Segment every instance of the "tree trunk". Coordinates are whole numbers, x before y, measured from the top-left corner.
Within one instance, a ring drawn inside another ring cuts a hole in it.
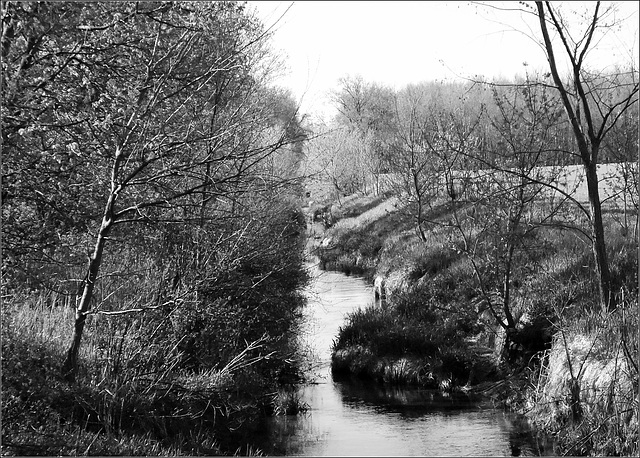
[[[540,24],[551,72],[569,119],[586,174],[588,194],[591,213],[592,250],[594,255],[600,295],[601,306],[606,312],[615,307],[612,296],[610,274],[606,251],[606,246],[598,186],[597,169],[597,159],[602,136],[595,135],[592,125],[592,120],[589,107],[580,77],[582,62],[573,56],[572,67],[578,100],[577,110],[574,110],[570,101],[568,92],[563,84],[558,72],[553,49],[547,28],[543,2],[536,2]],[[580,120],[580,105],[581,101],[588,127],[588,136],[584,133]],[[563,39],[561,26],[553,19],[558,31]],[[589,33],[589,42],[593,33],[594,26]]]
[[[416,201],[417,207],[416,222],[417,228],[419,232],[420,237],[423,242],[427,241],[426,235],[422,226],[423,204],[423,195],[420,186],[418,173],[412,168],[413,187],[416,193]]]
[[[572,378],[570,384],[570,406],[572,414],[572,419],[575,423],[581,420],[583,415],[583,411],[581,401],[581,393],[580,384],[578,379]]]
[[[584,165],[587,183],[587,188],[591,213],[592,247],[596,268],[596,272],[598,279],[601,304],[605,312],[613,309],[615,305],[612,299],[610,272],[607,255],[602,216],[601,201],[599,196],[598,179],[597,175],[596,164],[592,162]]]
[[[62,366],[62,373],[66,380],[70,382],[75,381],[79,364],[77,363],[79,350],[87,315],[93,295],[94,287],[100,268],[103,256],[103,252],[106,242],[106,238],[113,224],[113,211],[116,195],[113,191],[107,202],[100,229],[98,233],[94,250],[90,258],[89,263],[83,284],[83,294],[76,308],[74,330],[71,344],[67,352],[65,360]]]
[[[503,281],[503,310],[507,323],[505,330],[505,338],[504,345],[502,350],[501,359],[510,363],[515,361],[518,355],[518,349],[515,344],[514,337],[517,333],[515,320],[511,312],[510,286],[511,278],[512,262],[516,245],[510,239],[507,252],[507,257],[505,265],[505,271]],[[516,229],[511,229],[507,237],[510,238],[514,235],[510,232]]]
[[[513,259],[515,248],[514,244],[511,240],[509,243],[503,281],[503,309],[507,322],[508,327],[515,328],[515,321],[510,310],[511,306],[510,302],[511,278],[512,261]],[[512,234],[508,234],[508,237],[512,237]]]

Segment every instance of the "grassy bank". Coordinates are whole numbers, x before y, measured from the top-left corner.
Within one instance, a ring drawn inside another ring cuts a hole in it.
[[[67,341],[63,332],[73,320],[73,308],[50,307],[51,296],[44,296],[5,303],[2,312],[2,387],[3,391],[2,424],[3,455],[195,455],[260,453],[251,444],[252,423],[261,416],[296,412],[303,407],[291,389],[273,377],[273,364],[268,354],[275,344],[266,337],[249,344],[224,366],[196,371],[179,368],[181,353],[175,348],[165,348],[160,340],[144,332],[144,327],[139,320],[131,319],[126,327],[115,326],[114,319],[91,320],[80,363],[83,368],[75,384],[68,384],[61,376],[60,367]]]
[[[426,241],[420,240],[409,210],[393,198],[355,196],[333,206],[334,222],[316,242],[316,250],[325,268],[381,279],[386,295],[383,302],[349,316],[334,344],[332,366],[334,372],[378,380],[382,383],[411,384],[447,390],[462,390],[490,397],[495,403],[525,414],[534,424],[557,439],[559,453],[577,454],[631,454],[638,451],[637,242],[633,234],[620,230],[615,212],[606,213],[609,252],[614,289],[618,297],[618,309],[608,313],[600,311],[590,245],[573,232],[553,227],[539,227],[531,244],[536,248],[521,258],[513,276],[511,311],[516,323],[508,337],[485,306],[473,262],[492,258],[491,246],[478,244],[473,259],[461,248],[451,221],[469,216],[479,218],[478,211],[444,201],[431,207],[424,219],[430,223]],[[487,284],[497,287],[498,281],[488,276]],[[576,218],[569,210],[562,217]]]
[[[182,352],[175,348],[166,348],[159,336],[148,335],[141,320],[132,319],[122,328],[112,317],[91,320],[80,363],[82,370],[75,384],[69,384],[60,376],[60,365],[67,343],[64,333],[73,319],[73,309],[50,306],[51,296],[40,297],[4,304],[2,321],[3,453],[22,455],[193,455],[232,454],[242,447],[241,453],[259,453],[251,445],[252,422],[261,416],[295,412],[303,407],[295,397],[293,389],[288,390],[286,381],[277,379],[273,372],[278,368],[281,355],[272,355],[273,348],[285,349],[266,337],[252,342],[223,366],[197,371],[181,368]],[[290,365],[290,373],[295,376],[297,369]],[[145,321],[154,319],[146,314]]]

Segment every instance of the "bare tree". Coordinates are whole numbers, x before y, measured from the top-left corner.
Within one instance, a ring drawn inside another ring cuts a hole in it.
[[[611,276],[607,253],[597,169],[600,157],[601,148],[606,137],[623,116],[626,111],[638,102],[638,84],[636,78],[630,79],[619,73],[609,74],[597,74],[590,70],[586,60],[591,49],[597,45],[597,35],[601,29],[605,30],[610,26],[605,22],[609,11],[602,11],[600,2],[596,3],[585,31],[581,31],[576,35],[570,31],[560,11],[549,2],[536,2],[537,13],[552,77],[560,96],[573,132],[582,164],[585,171],[590,210],[590,220],[592,236],[592,249],[596,264],[601,304],[604,310],[610,310],[615,307],[614,293],[611,289]],[[570,74],[567,80],[560,73],[558,61],[558,52],[568,59],[570,66]],[[560,41],[559,52],[553,42],[549,31],[553,31]],[[637,73],[637,69],[631,69],[630,73]]]
[[[478,125],[482,108],[475,112],[465,109],[457,98],[458,92],[467,90],[463,86],[453,87],[436,84],[423,84],[408,87],[398,95],[396,106],[396,125],[395,130],[396,140],[393,145],[393,154],[391,158],[391,168],[398,177],[396,191],[406,196],[412,207],[416,221],[416,227],[423,241],[427,240],[424,225],[429,222],[426,215],[429,209],[448,200],[453,204],[459,196],[460,188],[465,172],[461,170],[463,160],[470,155],[470,150],[476,141]]]
[[[560,115],[558,101],[549,96],[549,90],[543,85],[532,84],[528,77],[522,84],[492,89],[495,110],[486,116],[486,122],[490,128],[489,138],[483,142],[476,142],[476,148],[461,149],[451,145],[475,165],[470,176],[474,192],[466,194],[463,199],[473,207],[466,207],[461,211],[454,210],[454,228],[461,242],[461,250],[470,262],[474,273],[483,309],[488,309],[497,324],[507,332],[503,356],[509,359],[509,345],[517,339],[516,333],[517,317],[515,311],[517,303],[522,299],[518,294],[519,286],[534,273],[539,242],[537,231],[557,209],[549,209],[548,213],[534,210],[543,206],[548,199],[546,193],[548,184],[557,178],[553,173],[541,166],[543,158],[553,149],[555,126]],[[481,148],[489,148],[489,153]]]
[[[360,75],[355,77],[344,77],[339,80],[340,89],[332,94],[332,99],[338,111],[338,115],[335,120],[338,126],[348,131],[357,141],[358,148],[352,153],[357,153],[359,160],[357,172],[360,176],[361,190],[369,193],[368,184],[372,181],[375,194],[379,192],[379,177],[386,169],[388,164],[387,157],[391,147],[394,113],[394,91],[390,89],[377,84],[364,81]]]
[[[394,167],[398,172],[400,189],[396,191],[406,196],[410,205],[415,208],[414,213],[417,230],[423,242],[427,240],[424,225],[425,213],[438,193],[439,183],[439,163],[432,147],[436,141],[439,133],[437,127],[432,122],[429,110],[433,108],[433,104],[429,104],[428,95],[423,88],[411,87],[400,94],[396,103],[397,133],[398,140],[394,149],[393,160]]]

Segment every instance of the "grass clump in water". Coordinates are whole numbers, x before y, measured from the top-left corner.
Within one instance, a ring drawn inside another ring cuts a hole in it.
[[[471,360],[466,357],[455,337],[455,333],[441,333],[438,327],[419,320],[403,318],[389,308],[369,307],[349,315],[346,325],[341,328],[338,337],[333,346],[332,359],[332,371],[338,374],[349,374],[393,384],[416,384],[435,389],[445,379],[450,387],[466,384],[470,374]]]

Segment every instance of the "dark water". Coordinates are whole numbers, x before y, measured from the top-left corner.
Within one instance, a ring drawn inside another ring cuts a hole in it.
[[[320,271],[316,266],[310,266],[313,277],[308,294],[309,299],[307,307],[308,331],[302,338],[313,349],[316,358],[313,372],[315,383],[301,388],[302,399],[309,405],[308,413],[295,416],[281,416],[268,419],[262,429],[264,434],[255,445],[269,455],[327,456],[491,456],[552,455],[551,449],[538,444],[524,421],[517,416],[494,409],[465,397],[447,396],[432,390],[386,388],[378,385],[351,380],[333,380],[330,371],[330,347],[348,312],[370,304],[373,299],[372,289],[361,278],[348,277],[341,273]]]

